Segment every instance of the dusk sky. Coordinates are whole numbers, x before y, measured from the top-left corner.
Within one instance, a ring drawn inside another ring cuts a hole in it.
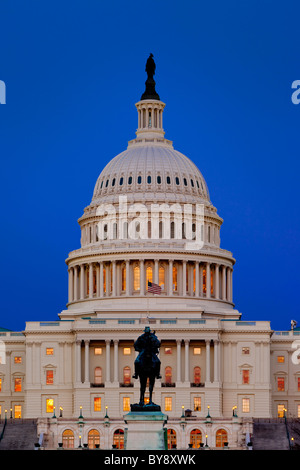
[[[236,262],[233,275],[233,299],[244,320],[269,320],[273,330],[289,330],[291,318],[300,322],[299,302],[300,238],[299,205],[300,143],[300,105],[292,102],[292,83],[300,78],[300,1],[239,0],[217,1],[187,0],[117,1],[86,0],[40,1],[2,0],[0,4],[0,80],[6,84],[6,104],[0,106],[1,218],[0,242],[2,247],[0,277],[1,299],[0,327],[23,331],[27,321],[57,320],[59,312],[66,308],[68,287],[66,259],[70,251],[80,247],[80,232],[77,220],[91,200],[95,183],[104,166],[115,156],[127,148],[127,142],[135,137],[137,122],[136,103],[144,92],[146,76],[144,63],[152,52],[156,63],[156,89],[166,106],[164,113],[165,137],[173,141],[174,147],[195,162],[206,180],[212,202],[224,220],[221,232],[221,247],[232,252]]]

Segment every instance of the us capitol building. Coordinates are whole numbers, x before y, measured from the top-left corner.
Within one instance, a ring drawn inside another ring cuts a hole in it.
[[[81,445],[105,449],[124,448],[125,415],[130,409],[130,405],[139,401],[140,381],[133,379],[135,357],[134,342],[148,325],[160,340],[161,379],[156,380],[153,399],[167,416],[168,448],[184,449],[206,445],[214,449],[228,444],[229,448],[244,449],[251,438],[253,419],[283,416],[300,417],[300,375],[297,338],[300,332],[296,327],[286,331],[272,331],[269,321],[243,321],[233,302],[233,269],[235,262],[232,253],[220,247],[220,229],[223,221],[211,201],[207,185],[200,171],[190,159],[174,149],[172,141],[166,139],[163,124],[164,105],[155,89],[154,73],[155,65],[150,55],[146,69],[148,75],[145,92],[137,103],[138,123],[136,138],[128,142],[127,149],[112,159],[98,177],[90,204],[78,220],[81,230],[81,247],[69,253],[66,261],[68,272],[68,304],[56,321],[27,322],[23,333],[0,329],[0,415],[38,419],[38,431],[46,448],[76,448]]]

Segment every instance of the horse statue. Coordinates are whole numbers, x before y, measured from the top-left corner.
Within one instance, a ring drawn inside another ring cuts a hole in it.
[[[160,371],[160,361],[157,356],[160,346],[160,342],[153,332],[150,331],[150,327],[145,327],[144,333],[135,341],[134,346],[135,350],[139,352],[134,364],[135,366],[135,373],[132,378],[140,378],[140,401],[138,405],[132,405],[130,409],[137,411],[144,409],[148,409],[160,411],[160,407],[152,402],[152,397],[155,381],[155,379],[161,378]],[[149,380],[149,403],[145,406],[145,394],[148,378]]]

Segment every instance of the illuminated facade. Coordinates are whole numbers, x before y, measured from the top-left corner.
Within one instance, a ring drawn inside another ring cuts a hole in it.
[[[135,352],[132,344],[148,324],[161,341],[160,359],[162,379],[155,382],[154,400],[168,416],[168,444],[182,450],[207,443],[210,447],[221,447],[227,442],[230,448],[245,448],[252,430],[252,418],[275,417],[286,412],[289,416],[300,417],[300,373],[296,351],[297,329],[285,332],[272,332],[269,321],[243,321],[233,302],[232,275],[235,261],[231,252],[220,247],[220,230],[222,221],[211,201],[206,183],[198,168],[185,156],[173,148],[173,143],[165,138],[163,127],[164,102],[150,97],[137,102],[138,126],[135,139],[130,141],[126,150],[111,160],[98,177],[91,202],[79,220],[81,231],[81,248],[70,253],[66,261],[69,277],[69,301],[66,309],[61,312],[57,321],[27,322],[25,332],[0,331],[0,414],[39,419],[39,432],[44,434],[44,444],[47,448],[88,446],[109,449],[113,446],[123,449],[125,425],[123,417],[139,399],[139,382],[133,379]],[[199,219],[197,211],[199,207],[203,210]]]

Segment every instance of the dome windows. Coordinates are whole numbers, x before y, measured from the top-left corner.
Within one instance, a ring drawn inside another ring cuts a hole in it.
[[[169,186],[171,183],[171,181],[170,176],[167,176],[166,181]]]
[[[105,187],[107,188],[109,183],[109,179],[107,179],[106,182]]]
[[[150,184],[151,184],[151,175],[148,175],[147,178],[147,183]]]
[[[185,178],[183,178],[184,185],[187,186],[187,179]]]
[[[116,179],[114,177],[112,181],[112,186],[115,186],[115,183]]]
[[[157,183],[160,184],[161,184],[161,177],[159,174],[157,177]]]
[[[131,185],[132,183],[132,176],[129,176],[128,179],[128,184]]]
[[[139,175],[137,179],[137,183],[140,184],[142,183],[142,177]]]
[[[122,186],[123,184],[123,182],[124,180],[122,176],[119,181],[119,185]]]
[[[179,177],[176,177],[175,179],[176,185],[179,185],[180,184]]]

